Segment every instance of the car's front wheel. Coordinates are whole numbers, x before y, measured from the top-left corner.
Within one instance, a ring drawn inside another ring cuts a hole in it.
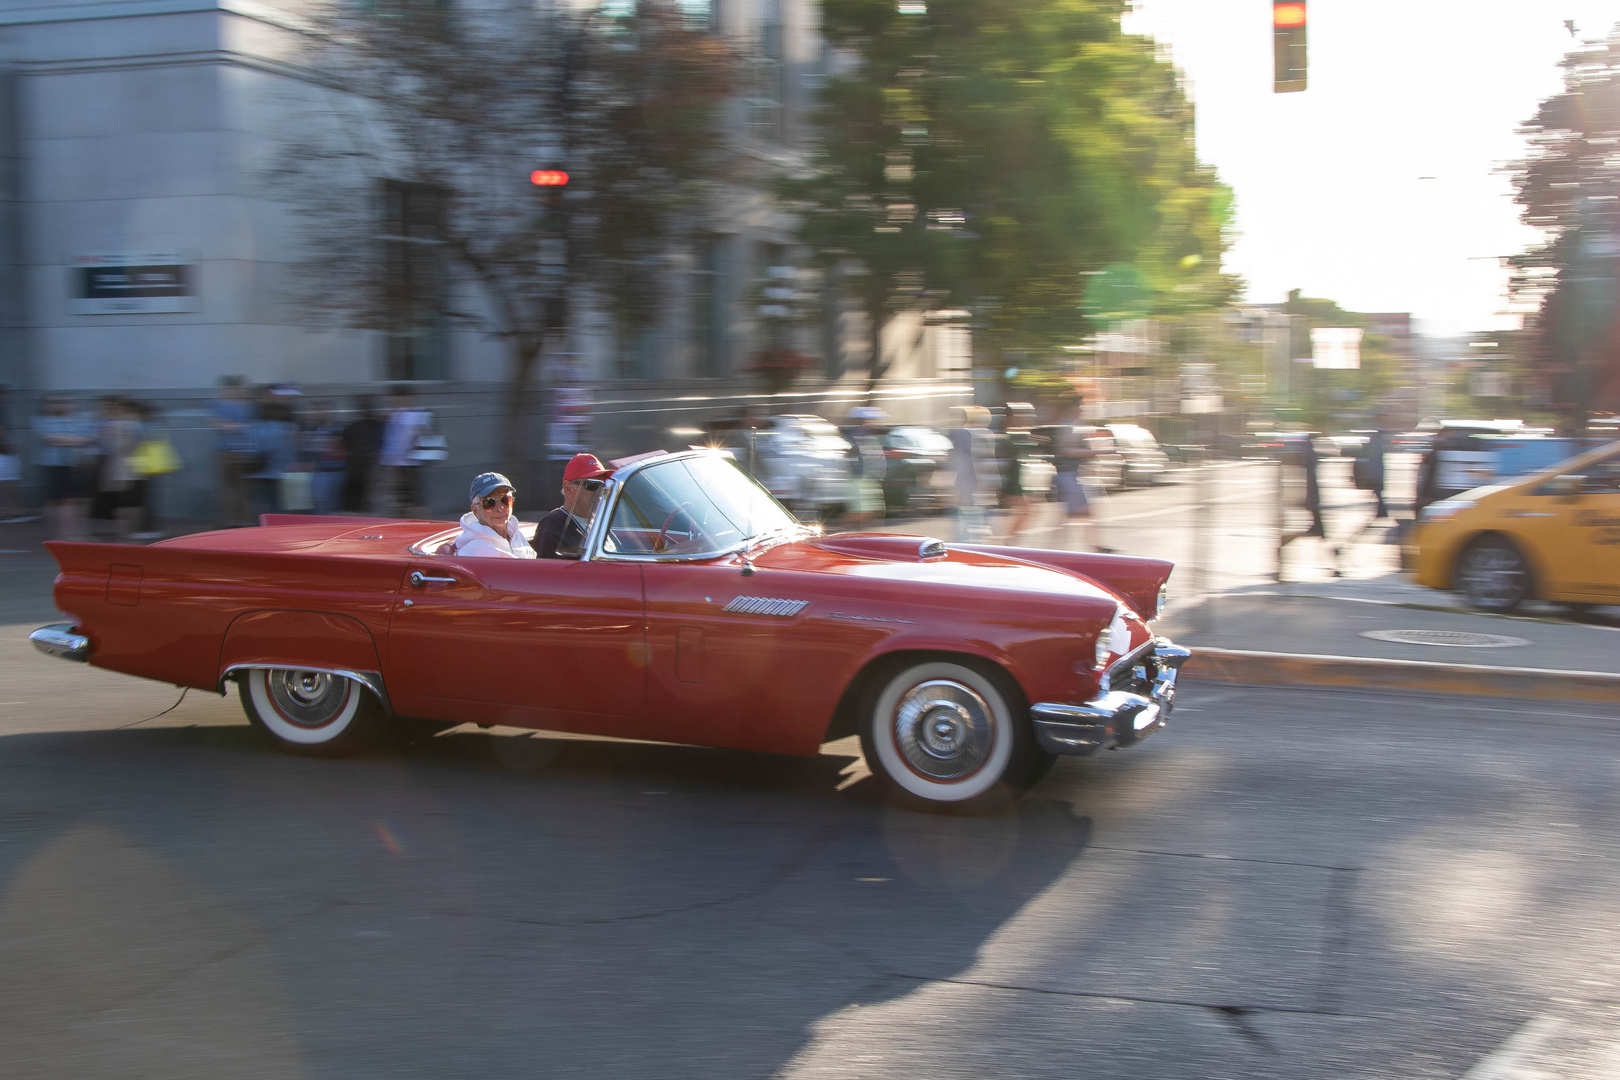
[[[240,678],[239,693],[245,713],[252,724],[271,737],[278,747],[293,753],[315,756],[337,756],[353,752],[372,739],[382,713],[381,706],[359,681],[329,672],[276,668],[251,668]]]
[[[1009,679],[997,678],[955,661],[935,660],[912,664],[891,675],[869,700],[860,732],[863,752],[874,775],[900,801],[925,809],[978,808],[1000,795],[1016,795],[1039,779],[1053,759],[1036,745],[1026,718],[1013,710],[1023,699]]]
[[[1457,563],[1454,576],[1456,587],[1473,606],[1485,611],[1501,613],[1511,611],[1532,595],[1532,578],[1529,566],[1516,546],[1506,538],[1498,535],[1486,535],[1475,540],[1464,550]]]

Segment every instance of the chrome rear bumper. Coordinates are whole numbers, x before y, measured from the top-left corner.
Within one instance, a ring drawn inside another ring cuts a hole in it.
[[[77,662],[86,662],[90,649],[90,641],[86,636],[76,633],[74,624],[60,623],[41,627],[30,634],[29,639],[39,650],[50,655]]]
[[[1190,655],[1190,651],[1161,637],[1151,641],[1151,649],[1141,650],[1109,671],[1123,667],[1148,679],[1147,693],[1111,689],[1105,677],[1100,695],[1082,705],[1042,703],[1032,706],[1030,715],[1038,745],[1053,754],[1088,755],[1102,749],[1130,746],[1164,727],[1173,706],[1178,670]]]

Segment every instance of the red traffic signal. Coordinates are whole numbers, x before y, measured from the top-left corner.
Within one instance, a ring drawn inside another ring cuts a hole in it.
[[[1273,0],[1274,78],[1274,92],[1281,93],[1304,91],[1307,87],[1307,6],[1305,0]]]
[[[530,175],[531,183],[537,186],[557,187],[566,185],[569,181],[569,175],[565,172],[558,170],[535,170]]]

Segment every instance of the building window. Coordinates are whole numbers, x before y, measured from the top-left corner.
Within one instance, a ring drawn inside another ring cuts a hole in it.
[[[720,29],[720,0],[675,0],[675,6],[687,26],[693,30],[708,33],[718,33]]]
[[[386,377],[391,380],[441,380],[449,377],[449,278],[443,251],[443,192],[433,185],[383,179],[381,186],[382,297],[383,301]]]
[[[709,237],[699,244],[696,263],[691,275],[689,293],[692,349],[694,357],[693,371],[696,376],[706,378],[719,377],[727,373],[725,302],[724,248],[725,237]]]
[[[746,100],[749,131],[755,138],[781,142],[785,136],[784,102],[785,94],[784,31],[782,19],[782,0],[763,0],[758,52],[752,62],[750,97]]]

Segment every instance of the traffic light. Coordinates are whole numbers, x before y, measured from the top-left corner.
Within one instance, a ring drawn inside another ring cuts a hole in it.
[[[1281,93],[1303,91],[1307,86],[1307,10],[1305,0],[1273,0],[1274,74],[1274,92]]]
[[[558,170],[536,170],[530,173],[531,183],[537,186],[550,187],[559,187],[567,185],[569,181],[568,173]]]

